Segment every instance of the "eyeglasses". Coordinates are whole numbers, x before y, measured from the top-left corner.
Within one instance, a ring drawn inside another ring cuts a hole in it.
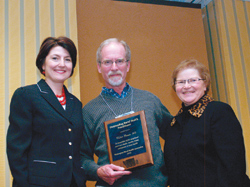
[[[183,86],[187,83],[186,82],[191,85],[193,85],[197,83],[197,82],[201,80],[205,80],[206,79],[194,78],[189,78],[191,79],[183,80],[177,80],[175,81],[175,85],[179,86]]]
[[[114,62],[117,66],[121,66],[125,64],[125,62],[128,62],[124,59],[116,59],[115,61],[109,60],[105,60],[101,62],[101,63],[107,67],[109,67],[113,65]]]

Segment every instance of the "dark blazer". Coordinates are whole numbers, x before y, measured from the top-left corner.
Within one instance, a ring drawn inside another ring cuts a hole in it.
[[[40,186],[61,187],[69,187],[72,179],[72,174],[77,182],[78,187],[85,187],[85,173],[81,168],[80,157],[80,143],[82,138],[83,126],[83,122],[81,110],[82,106],[81,102],[74,96],[67,91],[66,87],[64,87],[66,96],[66,110],[64,110],[54,93],[43,79],[34,85],[18,88],[13,95],[10,106],[10,114],[9,119],[10,123],[7,134],[7,154],[11,171],[13,178],[13,186],[18,187]]]
[[[210,187],[218,187],[222,186],[229,187],[244,187],[243,181],[249,181],[246,175],[245,149],[241,126],[232,109],[229,105],[221,102],[213,101],[208,104],[206,108],[198,107],[195,110],[193,106],[185,108],[185,106],[183,112],[175,117],[176,121],[174,124],[168,126],[166,135],[164,151],[165,161],[169,177],[169,183],[171,187],[199,187],[203,186]],[[189,114],[192,110],[193,115]],[[200,112],[201,116],[197,117]],[[198,104],[195,106],[203,106]]]

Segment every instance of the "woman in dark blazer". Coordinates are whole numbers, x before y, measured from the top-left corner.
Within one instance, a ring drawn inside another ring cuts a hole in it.
[[[57,38],[51,37],[47,37],[43,42],[36,60],[36,64],[41,73],[45,75],[45,79],[42,79],[36,84],[18,88],[13,95],[10,106],[10,114],[9,119],[10,123],[7,134],[7,154],[10,168],[13,178],[13,187],[34,187],[39,186],[62,187],[85,187],[85,173],[81,167],[80,158],[80,143],[82,138],[83,122],[81,110],[83,105],[75,96],[69,93],[63,82],[68,79],[73,73],[74,68],[76,64],[77,50],[72,40],[66,37],[61,37]]]
[[[167,128],[164,150],[165,163],[168,171],[170,187],[237,187],[250,186],[248,178],[246,174],[246,168],[245,151],[241,125],[237,119],[233,110],[228,104],[216,101],[207,94],[210,84],[210,76],[206,67],[201,63],[196,60],[192,59],[181,62],[174,71],[172,77],[172,85],[177,95],[182,102],[182,107]]]

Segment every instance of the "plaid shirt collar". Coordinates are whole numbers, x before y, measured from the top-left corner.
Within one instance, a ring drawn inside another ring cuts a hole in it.
[[[122,95],[120,95],[111,88],[112,89],[109,89],[105,87],[102,88],[102,92],[103,94],[107,94],[117,98],[121,98],[121,99],[126,97],[128,93],[131,88],[129,84],[127,82],[126,85],[123,90],[121,94]]]

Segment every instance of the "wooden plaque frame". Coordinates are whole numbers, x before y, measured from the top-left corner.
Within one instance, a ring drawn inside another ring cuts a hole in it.
[[[127,170],[131,170],[137,168],[143,167],[150,166],[154,164],[152,154],[150,143],[145,115],[145,111],[140,111],[131,114],[114,119],[104,122],[106,137],[109,156],[110,163],[123,167]]]

